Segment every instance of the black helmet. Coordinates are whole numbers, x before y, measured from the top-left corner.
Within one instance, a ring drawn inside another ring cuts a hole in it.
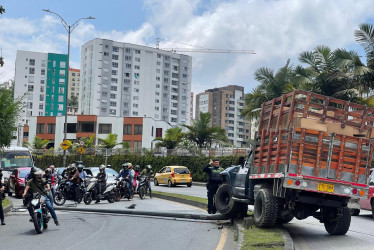
[[[78,170],[80,174],[82,172],[84,167],[83,164],[79,164],[78,166]]]
[[[51,175],[52,172],[51,169],[50,170],[49,168],[45,170],[45,174],[47,175]]]
[[[34,175],[37,170],[37,168],[36,167],[32,167],[30,171],[31,178],[33,179],[35,176]]]
[[[99,170],[101,174],[102,173],[105,171],[106,166],[103,164],[99,166]]]
[[[128,169],[131,164],[132,163],[127,163],[129,162],[122,164],[122,168],[124,169]]]
[[[138,165],[135,166],[135,171],[140,171],[140,166]]]
[[[112,168],[112,166],[110,165],[105,166],[108,168]]]
[[[34,174],[33,179],[40,180],[41,180],[41,179],[43,175],[43,173],[41,169],[37,169],[33,174],[33,176]]]

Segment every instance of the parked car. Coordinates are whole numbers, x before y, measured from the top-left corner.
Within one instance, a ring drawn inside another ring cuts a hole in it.
[[[111,183],[115,183],[116,182],[115,179],[118,175],[118,172],[111,168],[106,168],[105,171],[107,175],[107,184]],[[88,167],[84,168],[84,172],[85,170],[87,174],[92,176],[92,177],[96,176],[99,172],[99,167]]]
[[[372,213],[373,219],[374,217],[374,183],[372,182],[370,182],[370,184],[368,192],[368,196],[365,198],[361,198],[359,201],[360,207],[361,209],[371,211]],[[360,210],[358,209],[352,209],[351,211],[352,215],[359,215]],[[369,171],[371,171],[371,175],[374,173],[372,173],[374,169],[374,168],[373,168]]]
[[[158,173],[155,174],[154,181],[154,185],[158,186],[160,184],[167,184],[169,187],[179,185],[186,185],[189,187],[193,186],[192,185],[192,180],[191,173],[187,167],[183,166],[165,166],[165,167],[161,169]]]
[[[8,182],[9,189],[8,191],[8,195],[11,196],[13,192],[17,198],[21,198],[24,191],[26,183],[25,179],[26,175],[30,172],[31,168],[17,168],[19,169],[14,169],[9,177]]]

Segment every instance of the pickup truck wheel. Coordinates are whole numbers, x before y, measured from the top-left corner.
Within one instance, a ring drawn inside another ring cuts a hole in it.
[[[353,209],[349,210],[351,211],[351,216],[358,216],[360,213],[360,209]]]
[[[279,212],[279,207],[277,199],[273,196],[272,191],[271,189],[267,188],[261,188],[258,192],[255,198],[254,209],[254,221],[256,226],[261,227],[274,227],[277,221]]]
[[[351,213],[349,208],[345,207],[343,208],[342,209],[342,214],[339,218],[338,215],[338,209],[334,208],[327,208],[327,213],[329,213],[329,215],[326,219],[324,223],[325,228],[327,232],[331,235],[345,235],[349,229],[351,221]]]
[[[230,186],[227,184],[222,184],[218,189],[215,196],[215,205],[217,209],[221,214],[225,215],[230,216],[230,217],[235,215],[237,211],[237,206],[235,206],[235,202],[232,199],[232,194]]]

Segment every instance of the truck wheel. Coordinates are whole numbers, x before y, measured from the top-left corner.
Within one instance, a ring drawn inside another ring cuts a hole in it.
[[[254,221],[256,226],[261,227],[274,227],[276,223],[278,217],[279,211],[279,207],[277,199],[273,196],[272,191],[271,189],[267,188],[261,188],[258,192],[255,198],[254,209]]]
[[[237,206],[235,206],[235,202],[232,199],[232,194],[230,186],[227,184],[222,184],[218,189],[215,196],[215,204],[216,208],[221,214],[226,215],[231,217],[235,215],[237,211]]]
[[[373,219],[374,217],[374,198],[371,202],[372,214]]]
[[[339,218],[337,215],[338,209],[336,208],[329,208],[327,209],[327,213],[329,213],[324,223],[325,228],[327,232],[331,235],[345,235],[349,229],[351,221],[351,213],[349,208],[345,207],[343,208],[342,209],[342,214]]]

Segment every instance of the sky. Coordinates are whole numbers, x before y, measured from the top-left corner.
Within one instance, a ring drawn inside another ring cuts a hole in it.
[[[254,50],[256,54],[218,54],[188,53],[192,58],[192,91],[196,94],[211,88],[233,84],[244,86],[246,94],[259,84],[254,79],[254,72],[261,67],[271,68],[276,71],[290,59],[293,66],[301,65],[297,56],[304,51],[310,51],[318,45],[327,45],[332,49],[343,48],[357,51],[365,61],[364,52],[354,39],[354,31],[362,23],[374,24],[373,0],[200,0],[112,0],[108,1],[88,0],[66,0],[62,1],[42,0],[4,0],[0,2],[7,12],[0,16],[0,47],[5,64],[0,70],[0,83],[14,78],[16,50],[23,50],[56,53],[67,53],[67,32],[63,27],[59,18],[41,9],[48,9],[59,14],[70,25],[80,18],[92,16],[95,20],[82,20],[71,34],[71,48],[70,67],[80,68],[80,49],[83,44],[94,38],[103,38],[121,42],[132,43],[155,47],[157,38],[160,38],[160,48],[195,48],[187,45],[212,49],[243,50]]]

